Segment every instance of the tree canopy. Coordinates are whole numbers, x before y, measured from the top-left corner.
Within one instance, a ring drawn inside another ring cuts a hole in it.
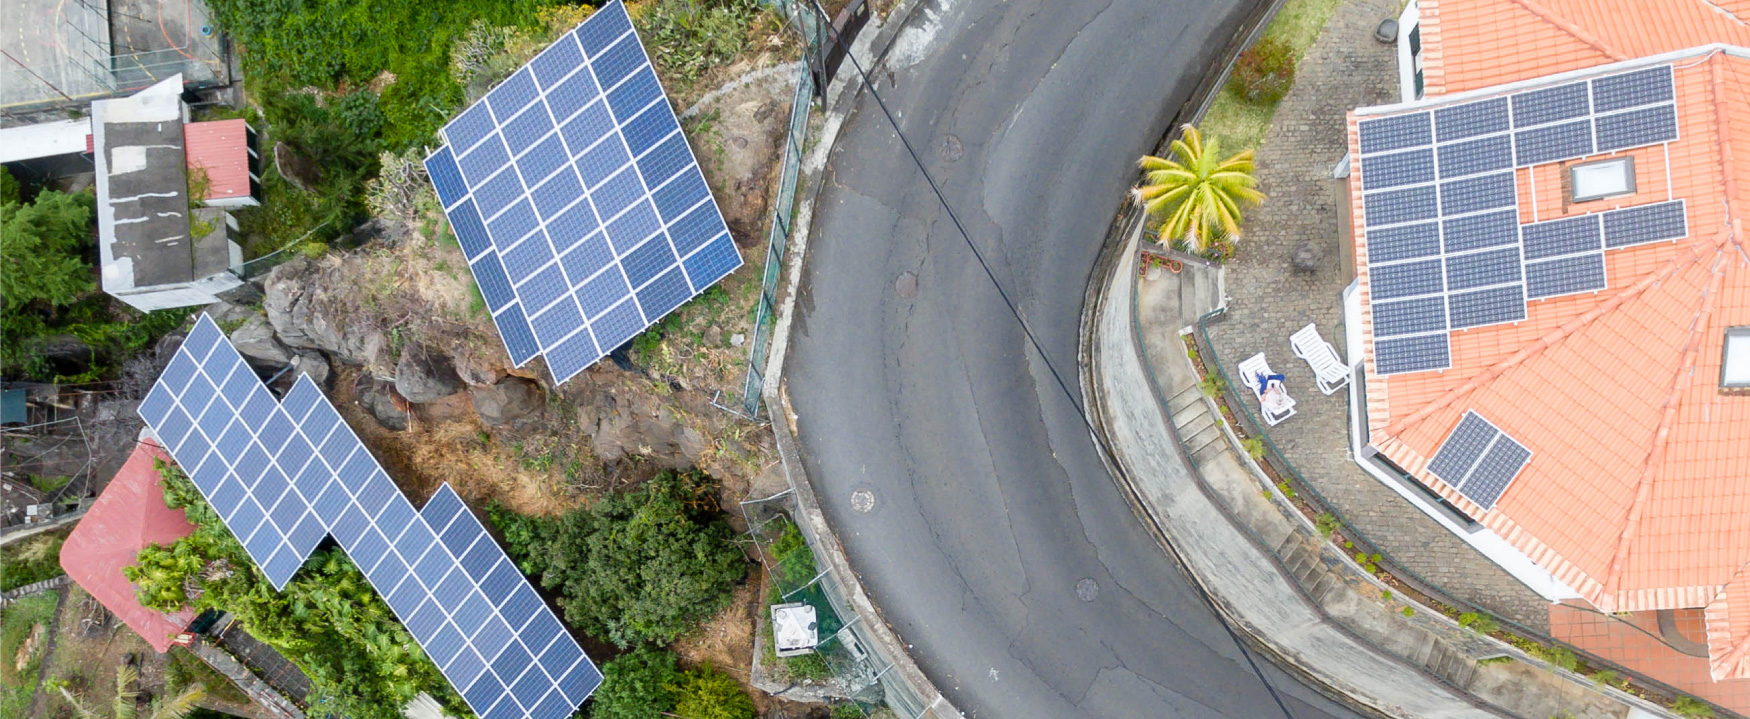
[[[1144,183],[1133,191],[1151,218],[1156,220],[1161,238],[1168,241],[1182,241],[1193,251],[1204,251],[1217,239],[1239,237],[1243,206],[1259,203],[1266,197],[1255,188],[1254,152],[1249,149],[1221,159],[1219,143],[1214,137],[1206,142],[1196,127],[1184,125],[1182,136],[1170,144],[1172,160],[1147,155],[1138,161],[1145,173]]]
[[[91,268],[85,259],[85,251],[91,240],[91,228],[96,203],[90,193],[72,194],[48,190],[40,191],[32,203],[19,201],[16,185],[8,175],[4,202],[0,202],[0,304],[0,309],[10,316],[31,303],[42,302],[55,307],[68,305],[95,288]]]

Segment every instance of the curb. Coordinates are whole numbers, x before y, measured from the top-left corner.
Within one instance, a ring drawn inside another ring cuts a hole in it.
[[[934,685],[913,660],[906,645],[868,597],[825,516],[803,468],[792,424],[794,420],[782,383],[782,371],[812,223],[812,211],[822,187],[826,163],[852,102],[863,93],[864,84],[849,65],[827,89],[828,104],[819,141],[811,148],[805,148],[799,185],[804,191],[798,201],[780,306],[764,373],[763,400],[772,419],[771,426],[788,481],[796,500],[798,525],[845,594],[855,612],[869,630],[867,637],[924,706],[917,716],[952,717],[963,716]],[[868,42],[854,42],[851,52],[872,68],[882,63],[900,32],[926,0],[904,0],[890,10]]]

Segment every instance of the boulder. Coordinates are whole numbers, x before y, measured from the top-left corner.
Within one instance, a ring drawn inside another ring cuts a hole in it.
[[[265,317],[258,315],[251,315],[236,329],[231,332],[230,341],[243,356],[253,364],[268,367],[281,367],[289,363],[293,356],[290,350],[276,338],[272,329]]]
[[[222,325],[242,321],[256,315],[256,311],[246,306],[228,301],[219,301],[205,307],[203,311],[212,318],[214,322]]]
[[[354,384],[354,393],[355,401],[366,410],[381,426],[392,431],[405,431],[409,424],[409,415],[396,400],[394,387],[391,383],[377,379],[367,373],[361,373]]]
[[[477,352],[463,352],[451,357],[455,371],[461,380],[470,386],[477,387],[489,386],[495,384],[507,376],[501,364],[494,359]]]
[[[394,385],[396,390],[409,401],[417,403],[431,402],[454,394],[465,388],[449,357],[419,345],[415,345],[404,350],[397,366]]]
[[[482,421],[489,426],[502,426],[539,412],[544,407],[544,397],[539,385],[534,381],[518,377],[508,377],[494,385],[474,388],[470,390],[475,409]]]
[[[645,457],[661,468],[680,469],[694,466],[702,459],[708,444],[704,436],[681,421],[667,404],[653,396],[639,394],[603,395],[598,404],[580,408],[580,424],[591,439],[593,453],[604,462],[612,463],[634,455]]]
[[[269,323],[282,342],[292,348],[323,350],[335,359],[354,364],[380,366],[389,344],[387,336],[373,324],[358,321],[361,313],[348,311],[348,304],[337,295],[354,290],[344,284],[331,281],[326,270],[307,258],[296,258],[273,269],[265,279],[263,307]]]
[[[280,175],[297,188],[306,192],[312,191],[314,186],[321,178],[320,169],[314,161],[285,142],[275,142],[272,152],[276,170]]]
[[[331,375],[331,367],[326,358],[319,352],[312,350],[296,350],[291,362],[293,377],[298,373],[308,375],[312,381],[320,387],[326,387]]]

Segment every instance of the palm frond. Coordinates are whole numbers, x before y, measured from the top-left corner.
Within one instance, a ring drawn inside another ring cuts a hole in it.
[[[187,685],[175,696],[170,698],[159,705],[152,714],[150,719],[184,719],[194,710],[207,693],[204,685],[197,682]]]

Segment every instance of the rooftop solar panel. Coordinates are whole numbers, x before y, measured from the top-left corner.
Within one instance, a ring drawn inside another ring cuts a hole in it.
[[[1586,116],[1591,113],[1588,86],[1584,81],[1570,84],[1524,92],[1512,96],[1513,114],[1513,126],[1522,128]]]
[[[1434,116],[1437,139],[1442,143],[1480,135],[1504,132],[1510,129],[1507,98],[1493,98],[1480,101],[1442,108],[1435,111]]]
[[[1464,329],[1502,323],[1523,321],[1527,315],[1524,289],[1522,285],[1518,283],[1468,292],[1455,292],[1447,298],[1450,315],[1449,322],[1452,329]]]
[[[1493,445],[1472,470],[1471,474],[1459,488],[1461,493],[1486,510],[1492,508],[1512,481],[1522,470],[1530,458],[1531,451],[1502,432],[1497,437]]]
[[[1435,221],[1414,224],[1393,226],[1367,232],[1367,247],[1369,263],[1377,264],[1432,256],[1439,254],[1441,246],[1440,227]]]
[[[1475,412],[1466,412],[1459,423],[1438,448],[1429,465],[1429,470],[1449,484],[1456,486],[1467,476],[1500,431]]]
[[[427,157],[427,166],[512,360],[519,366],[540,354],[557,382],[566,381],[743,264],[741,258],[621,1],[609,2],[442,129],[447,143]],[[599,279],[610,272],[618,281]]]
[[[1521,233],[1525,259],[1528,261],[1602,249],[1602,245],[1598,215],[1594,214],[1524,225]]]
[[[1674,105],[1669,103],[1602,116],[1595,118],[1597,152],[1602,152],[1654,144],[1676,139],[1678,135],[1676,110]]]
[[[1656,67],[1598,78],[1591,82],[1594,99],[1594,112],[1601,113],[1649,104],[1674,101],[1674,86],[1673,67],[1668,64]]]
[[[1397,153],[1380,155],[1369,158],[1363,167],[1362,179],[1364,189],[1370,190],[1431,182],[1435,180],[1431,149],[1422,148]]]
[[[1687,219],[1685,200],[1672,201],[1603,212],[1603,229],[1604,243],[1607,248],[1625,247],[1654,241],[1678,239],[1687,236]]]
[[[1382,375],[1387,375],[1445,369],[1450,367],[1450,351],[1449,338],[1446,333],[1423,335],[1398,338],[1380,339],[1375,342],[1376,358],[1376,371]]]
[[[140,406],[141,416],[161,439],[275,589],[283,589],[324,536],[332,534],[476,713],[536,719],[560,719],[570,715],[601,681],[601,674],[520,573],[510,570],[508,557],[446,484],[423,511],[415,511],[312,381],[301,375],[283,400],[276,403],[210,317],[203,315]],[[524,597],[514,608],[486,601],[486,593]],[[184,402],[201,402],[204,426],[193,419]],[[267,414],[259,423],[245,419],[250,412]],[[282,448],[271,461],[267,446]],[[511,626],[532,628],[517,636]]]
[[[1436,452],[1428,469],[1485,510],[1492,508],[1530,459],[1531,451],[1473,411],[1468,411]]]
[[[1514,133],[1515,159],[1517,165],[1526,166],[1585,156],[1593,153],[1592,121],[1584,119],[1576,121],[1544,126]]]
[[[1543,299],[1562,295],[1602,290],[1607,284],[1605,264],[1602,252],[1590,252],[1539,262],[1527,262],[1525,267],[1527,296],[1536,299]]]
[[[1426,145],[1432,143],[1432,131],[1430,113],[1422,112],[1360,121],[1359,126],[1361,153],[1366,154]]]

